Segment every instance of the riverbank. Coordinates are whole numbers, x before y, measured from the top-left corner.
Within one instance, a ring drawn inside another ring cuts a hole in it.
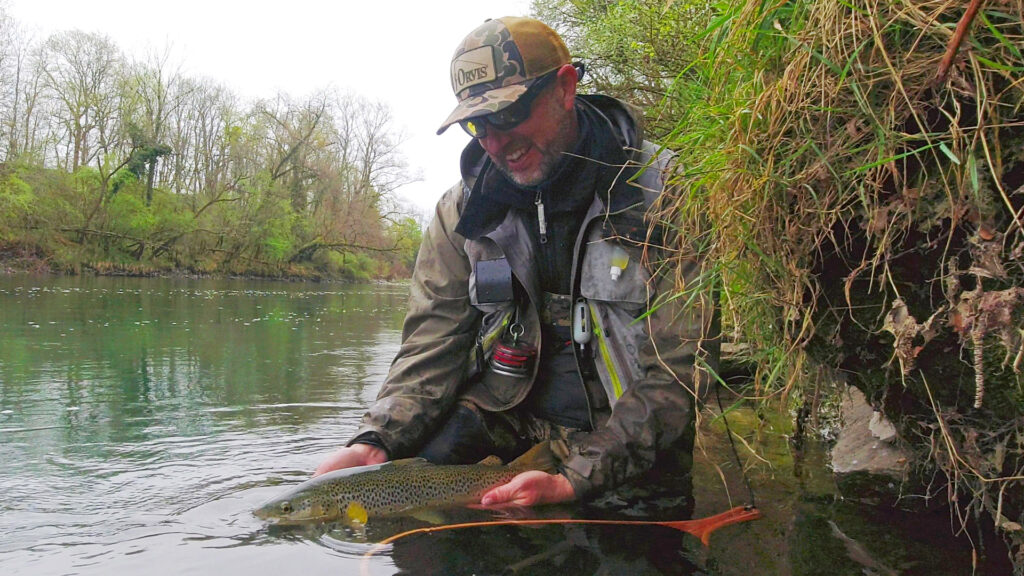
[[[369,282],[380,284],[403,284],[408,278],[357,278],[344,274],[328,274],[323,271],[306,266],[290,265],[275,271],[265,268],[250,271],[240,270],[227,271],[161,267],[138,263],[121,263],[105,261],[54,264],[53,259],[35,249],[0,245],[0,274],[45,274],[69,276],[84,275],[147,278],[235,279],[352,284]]]

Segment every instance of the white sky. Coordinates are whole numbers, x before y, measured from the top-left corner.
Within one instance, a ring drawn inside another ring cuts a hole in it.
[[[424,213],[432,208],[438,197],[458,179],[458,154],[469,138],[456,127],[437,137],[436,130],[456,104],[448,78],[449,58],[463,37],[487,18],[528,14],[530,0],[228,0],[180,0],[170,3],[121,0],[3,0],[10,16],[39,41],[54,31],[75,29],[107,35],[130,57],[145,58],[147,54],[171,48],[170,64],[180,64],[183,75],[210,78],[223,84],[244,98],[269,97],[280,91],[298,99],[322,88],[336,88],[388,103],[392,110],[394,127],[406,133],[404,152],[411,171],[421,171],[422,181],[402,188],[398,193]]]

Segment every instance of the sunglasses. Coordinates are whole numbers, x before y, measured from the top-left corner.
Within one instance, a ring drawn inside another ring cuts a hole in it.
[[[489,126],[500,131],[511,130],[526,120],[531,114],[532,103],[552,80],[557,76],[558,69],[537,79],[519,99],[500,111],[483,116],[474,117],[459,121],[460,125],[467,134],[474,138],[483,138],[487,136]]]

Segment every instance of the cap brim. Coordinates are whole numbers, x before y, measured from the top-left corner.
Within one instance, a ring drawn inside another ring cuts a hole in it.
[[[516,84],[494,89],[477,96],[471,96],[462,100],[437,131],[438,135],[442,134],[448,127],[455,123],[469,118],[487,115],[498,112],[510,105],[525,93],[532,82]]]

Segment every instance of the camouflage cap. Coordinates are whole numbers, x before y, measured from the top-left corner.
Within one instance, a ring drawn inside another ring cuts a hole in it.
[[[468,35],[457,48],[451,63],[451,86],[460,103],[437,131],[440,135],[452,124],[468,118],[499,112],[517,100],[537,78],[570,62],[568,49],[555,31],[540,21],[531,18],[505,17],[487,21]]]

